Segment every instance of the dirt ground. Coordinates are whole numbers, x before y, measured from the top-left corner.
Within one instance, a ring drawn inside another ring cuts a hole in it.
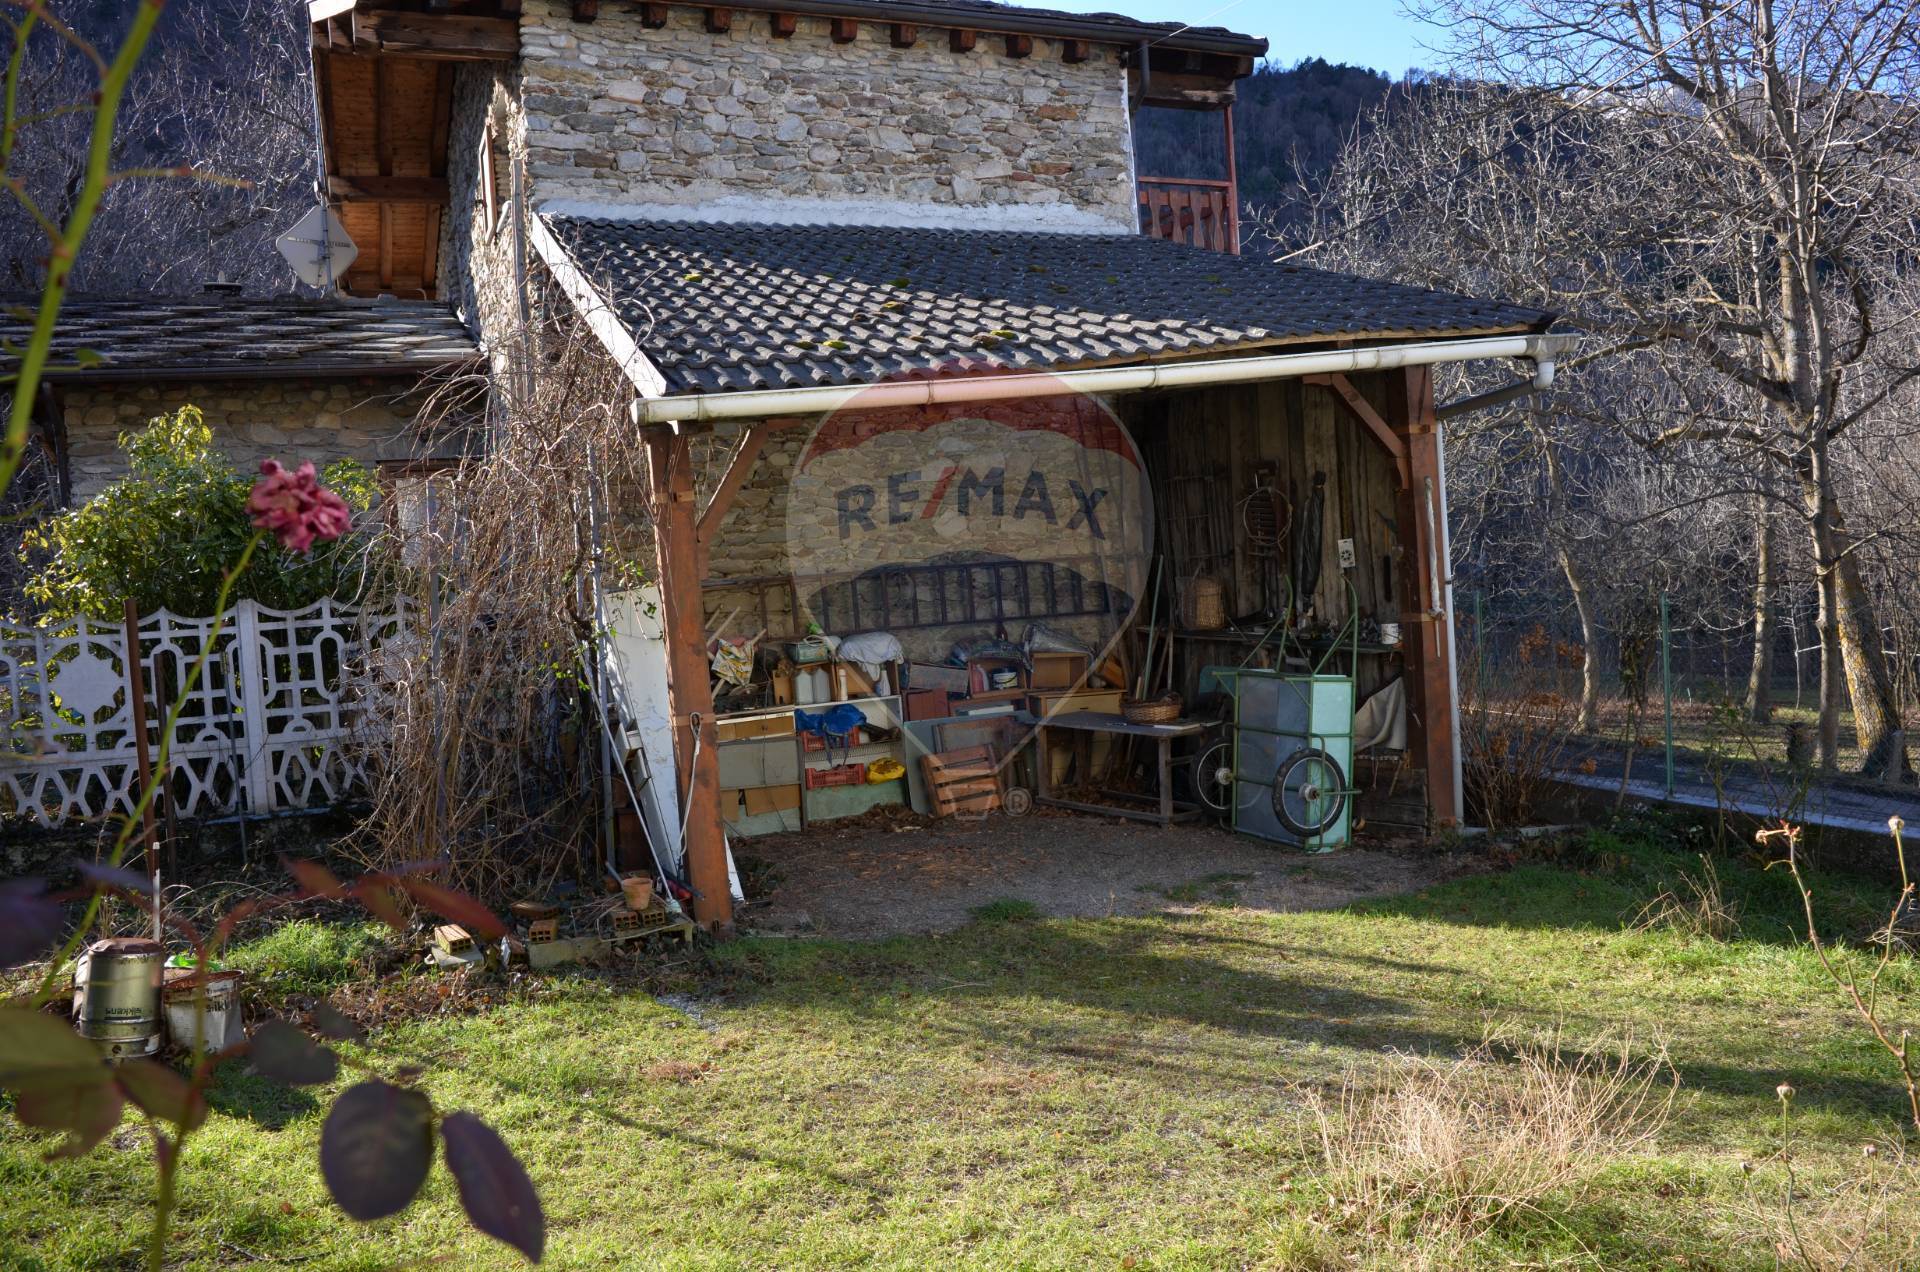
[[[1160,827],[1126,820],[1037,811],[1023,818],[992,817],[984,821],[868,820],[735,844],[749,882],[750,904],[740,915],[744,929],[858,939],[949,930],[966,923],[975,908],[1004,899],[1021,899],[1054,917],[1127,915],[1221,903],[1270,912],[1331,908],[1362,898],[1410,892],[1482,868],[1475,855],[1434,853],[1413,842],[1377,843],[1326,854],[1303,854],[1211,826]]]

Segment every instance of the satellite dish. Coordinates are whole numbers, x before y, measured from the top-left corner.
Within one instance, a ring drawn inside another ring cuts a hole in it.
[[[338,285],[359,253],[342,221],[326,206],[317,206],[276,239],[276,246],[300,280],[310,286],[330,289]]]

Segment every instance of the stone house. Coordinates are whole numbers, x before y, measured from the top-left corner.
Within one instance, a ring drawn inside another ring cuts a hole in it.
[[[1104,622],[1114,629],[1100,653],[1143,646],[1163,659],[1117,679],[1202,692],[1220,668],[1276,659],[1268,638],[1291,619],[1300,654],[1341,664],[1362,693],[1400,685],[1406,700],[1405,762],[1433,822],[1458,821],[1462,807],[1442,419],[1475,403],[1436,403],[1433,367],[1474,361],[1514,366],[1508,398],[1548,383],[1563,342],[1547,313],[1241,256],[1231,141],[1233,93],[1268,43],[1230,31],[962,0],[308,0],[327,196],[359,250],[336,299],[253,314],[212,353],[168,352],[159,340],[187,319],[218,328],[208,312],[157,313],[145,336],[111,343],[104,365],[63,378],[47,411],[81,491],[110,469],[98,440],[132,415],[196,392],[217,403],[236,454],[276,441],[396,461],[432,451],[411,425],[422,385],[477,358],[495,377],[516,374],[517,334],[559,319],[592,335],[649,463],[649,567],[661,600],[667,824],[701,923],[730,921],[718,733],[708,667],[709,637],[724,615],[750,614],[771,637],[888,630],[909,659],[934,664],[958,637],[1043,623],[1077,635]],[[1226,135],[1227,170],[1210,180],[1162,179],[1133,168],[1133,116],[1158,107],[1211,113]],[[1243,774],[1278,809],[1302,793],[1272,772]],[[300,352],[334,321],[359,334]],[[288,352],[246,361],[254,340],[271,338]],[[1164,748],[1161,815],[1171,808]]]
[[[761,0],[740,4],[557,0],[309,0],[330,194],[361,251],[343,289],[356,296],[419,288],[451,305],[501,371],[512,364],[513,332],[559,316],[587,329],[627,386],[622,403],[650,460],[651,568],[661,593],[674,804],[685,809],[684,860],[701,922],[727,923],[724,840],[738,810],[723,807],[707,652],[714,626],[744,612],[773,636],[885,628],[912,659],[934,662],[957,635],[1042,619],[1070,630],[1123,609],[1137,626],[1152,567],[1218,585],[1225,613],[1281,613],[1351,637],[1349,673],[1362,692],[1399,683],[1408,702],[1407,758],[1436,822],[1462,814],[1441,417],[1474,404],[1434,401],[1434,365],[1508,359],[1518,370],[1509,397],[1547,383],[1562,343],[1550,314],[1242,257],[1232,162],[1215,180],[1165,180],[1134,171],[1131,121],[1144,108],[1213,112],[1231,145],[1233,87],[1267,51],[1266,41],[1228,31],[962,0]],[[1169,681],[1191,692],[1216,664],[1246,663],[1266,641],[1217,618],[1165,624]],[[919,462],[908,443],[971,430],[1015,451],[1068,438],[1071,460],[1020,485],[1012,467]],[[849,538],[873,527],[954,549],[902,563],[858,558]],[[1101,515],[1160,537],[1116,577]],[[1078,478],[1124,452],[1119,498]],[[987,516],[1019,542],[998,556],[975,551]],[[871,480],[822,486],[852,455],[878,465]]]

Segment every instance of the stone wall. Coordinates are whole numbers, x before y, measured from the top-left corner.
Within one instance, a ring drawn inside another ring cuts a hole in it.
[[[447,164],[450,202],[442,221],[439,288],[471,330],[478,333],[483,351],[493,355],[505,347],[505,336],[516,326],[515,241],[524,228],[517,224],[512,206],[513,170],[525,161],[525,131],[517,68],[485,63],[457,64],[450,116]],[[490,210],[484,191],[482,151],[491,144],[496,197]]]
[[[186,404],[200,408],[219,446],[239,466],[251,469],[264,457],[293,462],[311,460],[319,467],[346,457],[368,464],[412,457],[416,452],[411,428],[418,405],[412,381],[359,379],[350,381],[241,381],[165,384],[118,383],[65,387],[61,393],[71,489],[78,503],[126,473],[125,457],[118,444],[118,437]]]
[[[648,205],[695,205],[744,196],[783,201],[797,220],[806,218],[805,201],[1020,208],[1033,219],[1127,230],[1136,226],[1124,73],[1115,49],[1094,45],[1085,63],[1065,63],[1059,43],[1035,37],[1029,58],[1004,57],[1000,38],[983,33],[972,53],[951,52],[944,30],[926,29],[912,48],[895,49],[883,24],[860,24],[854,42],[832,43],[825,18],[800,17],[792,38],[775,39],[765,14],[736,11],[731,32],[708,33],[700,10],[674,6],[663,29],[646,29],[633,8],[608,6],[593,24],[572,22],[566,0],[526,0],[521,24],[522,70],[530,179],[535,205],[555,200]]]

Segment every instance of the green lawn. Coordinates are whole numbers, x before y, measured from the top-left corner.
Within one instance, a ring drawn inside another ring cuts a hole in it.
[[[942,1267],[1159,1268],[1406,1266],[1772,1268],[1786,1221],[1778,1083],[1793,1085],[1794,1226],[1811,1256],[1862,1212],[1890,1211],[1877,1252],[1855,1266],[1888,1266],[1920,1223],[1920,1185],[1898,1159],[1904,1096],[1891,1067],[1791,936],[1792,897],[1780,877],[1728,862],[1720,874],[1745,911],[1742,937],[1725,943],[1626,929],[1622,921],[1686,865],[1634,839],[1595,835],[1560,858],[1340,912],[1276,915],[1237,909],[1209,882],[1192,908],[1149,918],[1055,921],[1002,905],[951,936],[875,942],[743,941],[721,948],[693,985],[693,1015],[584,977],[487,1013],[383,1028],[373,1038],[378,1056],[431,1064],[425,1084],[440,1107],[479,1111],[529,1164],[549,1212],[549,1265],[568,1268]],[[1393,1051],[1454,1055],[1492,1032],[1514,1041],[1557,1033],[1569,1048],[1605,1039],[1666,1047],[1682,1083],[1676,1110],[1651,1149],[1611,1156],[1451,1247],[1418,1226],[1386,1228],[1323,1169],[1307,1096],[1394,1072]],[[465,1228],[443,1170],[410,1212],[363,1230],[330,1208],[314,1166],[321,1100],[233,1074],[217,1090],[215,1117],[191,1148],[176,1253],[181,1267],[380,1268],[437,1257],[456,1268],[515,1267],[515,1256]],[[144,1216],[151,1153],[128,1131],[81,1162],[42,1163],[44,1141],[7,1121],[0,1133],[0,1267],[93,1269],[131,1265]],[[1871,889],[1825,881],[1835,926],[1869,931]],[[1889,1005],[1904,1022],[1920,1019],[1920,980],[1903,960],[1891,973]]]

